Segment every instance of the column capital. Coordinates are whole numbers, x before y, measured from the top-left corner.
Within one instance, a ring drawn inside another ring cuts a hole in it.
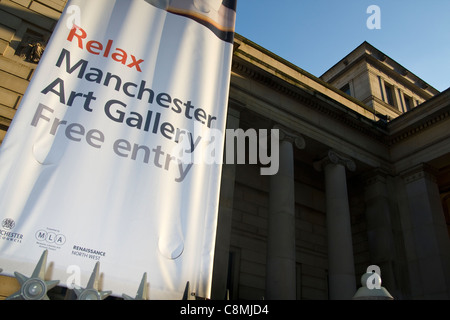
[[[378,168],[374,168],[367,172],[363,174],[362,175],[362,179],[363,177],[365,187],[366,187],[378,182],[386,183],[387,178],[390,174],[387,170],[377,167]]]
[[[286,141],[290,142],[296,147],[299,149],[304,149],[306,145],[306,143],[302,135],[295,132],[293,132],[285,128],[280,125],[277,124],[273,126],[273,129],[275,129],[279,130],[279,140],[282,141]]]
[[[434,182],[436,182],[436,177],[438,173],[438,170],[434,167],[426,163],[421,163],[400,173],[400,175],[406,183],[409,183],[417,180],[422,178],[426,178]]]
[[[331,149],[324,158],[313,163],[314,167],[317,171],[321,171],[326,165],[331,164],[338,164],[342,165],[352,172],[356,170],[356,165],[354,161],[350,158],[343,155]]]

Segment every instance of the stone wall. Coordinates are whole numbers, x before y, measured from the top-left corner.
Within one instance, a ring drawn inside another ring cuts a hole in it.
[[[259,167],[248,165],[236,165],[236,180],[234,192],[230,251],[233,256],[234,278],[236,282],[232,295],[233,299],[256,300],[265,298],[267,236],[268,232],[269,197],[269,177],[259,175]],[[325,195],[322,175],[310,167],[297,161],[295,169],[296,173],[295,193],[296,210],[296,259],[297,271],[296,275],[297,299],[316,300],[328,299],[328,265],[327,236],[325,206]],[[354,249],[357,284],[360,277],[365,271],[370,262],[365,221],[365,203],[359,191],[360,187],[355,180],[355,188],[350,190],[349,200],[352,216],[353,245]]]
[[[35,43],[40,43],[44,48],[59,18],[67,0],[0,0],[0,144],[3,139],[28,85],[37,65],[38,55],[30,53],[30,49],[35,48]]]

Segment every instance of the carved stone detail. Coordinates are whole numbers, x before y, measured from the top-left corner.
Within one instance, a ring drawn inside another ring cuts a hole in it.
[[[16,51],[16,55],[20,56],[24,61],[37,64],[40,60],[43,54],[45,47],[46,42],[43,35],[38,34],[32,30],[28,30],[21,39],[23,39],[19,45]]]
[[[321,171],[326,165],[331,163],[334,164],[340,164],[347,168],[348,170],[352,172],[356,170],[356,163],[350,158],[343,155],[339,153],[334,150],[329,150],[327,156],[326,156],[321,160],[314,162],[314,167],[317,171]]]
[[[292,143],[293,145],[299,149],[304,149],[306,145],[305,138],[304,140],[303,136],[297,133],[288,130],[279,125],[275,125],[272,129],[278,129],[279,131],[279,137],[280,141],[288,141]]]

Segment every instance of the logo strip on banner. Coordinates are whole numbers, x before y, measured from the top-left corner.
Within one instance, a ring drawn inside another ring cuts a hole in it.
[[[115,295],[133,295],[143,274],[148,274],[149,299],[180,299],[188,282],[197,296],[210,298],[221,173],[221,162],[196,161],[212,146],[218,159],[222,159],[229,87],[236,2],[231,0],[69,0],[35,72],[0,149],[0,220],[2,224],[0,239],[0,265],[8,276],[18,272],[27,275],[44,249],[48,251],[52,277],[68,288],[85,286],[80,281],[89,278],[94,264],[101,263],[102,277],[101,286]],[[73,274],[72,270],[80,270],[81,274]]]

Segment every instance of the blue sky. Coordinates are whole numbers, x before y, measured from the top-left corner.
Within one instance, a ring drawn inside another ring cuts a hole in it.
[[[236,28],[236,32],[305,70],[318,77],[358,46],[365,40],[440,91],[450,88],[450,0],[269,0],[238,0]],[[367,8],[373,4],[380,8],[380,29],[369,29],[366,23],[373,13],[367,13]]]

